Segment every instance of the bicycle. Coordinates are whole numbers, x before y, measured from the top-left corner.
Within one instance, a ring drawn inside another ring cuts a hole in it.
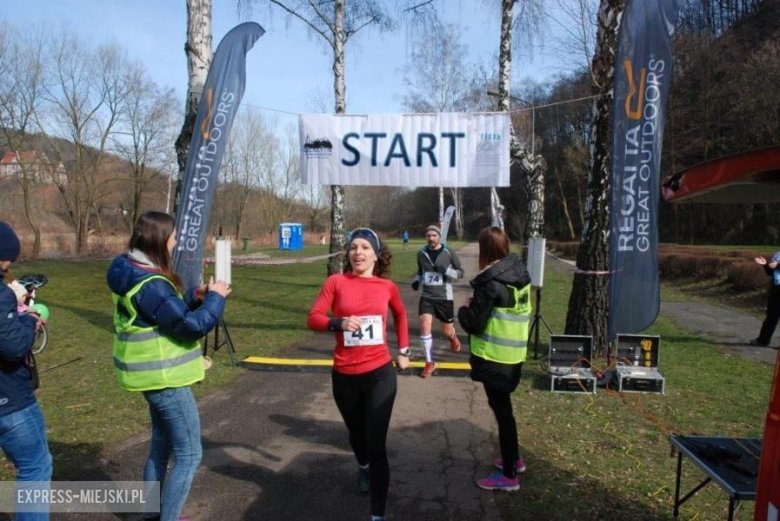
[[[37,289],[45,285],[48,281],[47,277],[42,274],[25,274],[16,280],[24,287],[27,292],[25,299],[24,304],[29,310],[35,303]],[[48,332],[45,324],[42,323],[37,335],[31,351],[35,355],[40,353],[47,347],[48,341]]]

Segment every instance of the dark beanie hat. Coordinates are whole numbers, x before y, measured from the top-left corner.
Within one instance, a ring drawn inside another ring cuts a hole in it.
[[[19,256],[21,246],[18,238],[11,226],[4,222],[0,221],[0,261],[10,261],[15,262]]]

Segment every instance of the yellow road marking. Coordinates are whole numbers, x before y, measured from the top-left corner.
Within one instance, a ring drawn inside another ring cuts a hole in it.
[[[333,365],[333,359],[290,359],[286,358],[256,357],[251,356],[244,359],[244,362],[249,363],[272,365],[289,365],[312,366],[319,366],[328,367]],[[448,362],[436,362],[436,369],[470,370],[470,364],[466,363]],[[424,368],[425,362],[411,362],[410,366],[414,368]]]

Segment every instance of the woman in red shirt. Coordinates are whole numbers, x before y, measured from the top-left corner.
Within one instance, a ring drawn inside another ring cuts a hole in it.
[[[389,483],[389,468],[386,450],[386,438],[397,388],[396,375],[388,349],[387,338],[387,312],[389,307],[393,315],[399,349],[397,364],[399,371],[409,367],[409,355],[407,317],[397,286],[387,278],[392,256],[376,234],[368,228],[360,228],[352,231],[347,249],[349,261],[344,274],[333,275],[327,279],[308,316],[307,326],[314,331],[334,331],[336,340],[332,378],[334,399],[348,429],[350,443],[358,462],[358,482],[362,493],[371,492],[371,521],[383,520]],[[327,315],[327,311],[332,311],[332,318]]]

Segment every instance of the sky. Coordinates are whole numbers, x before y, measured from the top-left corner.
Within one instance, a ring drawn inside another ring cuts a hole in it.
[[[186,60],[183,48],[186,37],[186,0],[26,0],[5,3],[0,18],[18,27],[36,23],[55,30],[64,25],[95,44],[116,41],[132,58],[142,62],[156,83],[174,88],[183,101],[187,86]],[[317,39],[310,36],[299,20],[288,22],[278,10],[272,10],[258,2],[250,19],[262,25],[267,32],[247,55],[247,83],[243,104],[264,108],[268,116],[276,115],[281,124],[296,123],[298,112],[319,112],[316,99],[332,100],[332,56]],[[347,45],[346,84],[347,113],[401,112],[404,87],[402,71],[410,46],[405,30],[402,26],[395,34],[384,34],[366,30]],[[440,12],[445,22],[458,25],[463,30],[462,41],[468,47],[470,61],[496,62],[499,39],[499,12],[489,12],[482,0],[439,0]],[[245,20],[238,17],[235,0],[213,0],[212,26],[215,50],[221,39],[231,28]],[[534,63],[516,62],[513,66],[513,81],[521,77],[532,77],[541,81],[560,71],[555,62],[537,57]]]

